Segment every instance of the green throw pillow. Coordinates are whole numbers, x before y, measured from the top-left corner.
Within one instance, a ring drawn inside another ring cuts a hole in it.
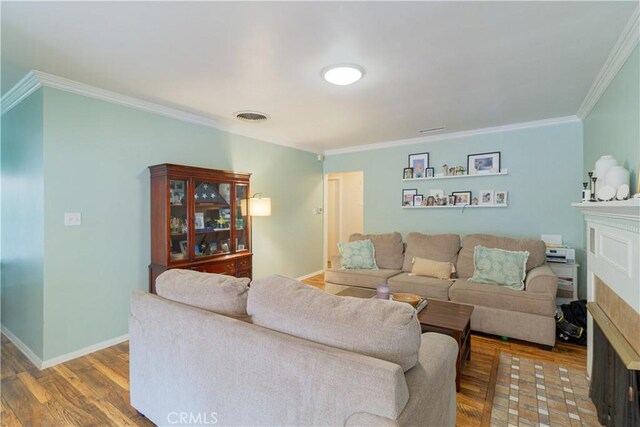
[[[479,245],[474,248],[474,275],[469,280],[475,282],[491,284],[503,286],[515,290],[523,290],[526,271],[526,264],[529,254],[527,251],[512,251],[488,248]]]
[[[375,256],[373,243],[369,240],[360,240],[347,243],[338,243],[338,247],[341,257],[342,269],[370,269],[377,270],[378,268],[375,261]]]

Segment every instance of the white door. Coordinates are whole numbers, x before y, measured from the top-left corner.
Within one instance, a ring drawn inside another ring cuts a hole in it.
[[[327,188],[325,204],[326,219],[325,238],[325,255],[328,262],[332,256],[339,255],[337,246],[338,242],[347,242],[350,235],[354,233],[363,233],[363,171],[356,172],[332,173],[327,175],[326,180]]]

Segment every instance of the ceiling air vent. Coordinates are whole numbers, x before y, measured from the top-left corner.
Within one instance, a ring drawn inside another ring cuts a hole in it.
[[[256,123],[263,122],[269,119],[268,115],[260,112],[254,111],[241,111],[233,114],[240,120],[243,121]]]

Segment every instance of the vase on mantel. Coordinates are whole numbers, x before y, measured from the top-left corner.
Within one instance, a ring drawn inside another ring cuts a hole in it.
[[[621,185],[625,184],[629,185],[630,179],[630,173],[627,169],[622,166],[613,166],[608,169],[605,175],[605,185],[611,186],[617,190]]]
[[[599,194],[599,190],[605,185],[606,174],[609,169],[614,166],[618,166],[618,161],[611,155],[603,155],[596,161],[595,166],[595,177],[597,177],[595,188],[595,195]]]

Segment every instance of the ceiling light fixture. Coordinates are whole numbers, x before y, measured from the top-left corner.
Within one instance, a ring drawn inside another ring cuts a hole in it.
[[[324,79],[330,83],[342,86],[353,84],[362,78],[365,72],[365,71],[361,66],[353,64],[339,64],[333,65],[327,67],[322,70],[321,74]]]

